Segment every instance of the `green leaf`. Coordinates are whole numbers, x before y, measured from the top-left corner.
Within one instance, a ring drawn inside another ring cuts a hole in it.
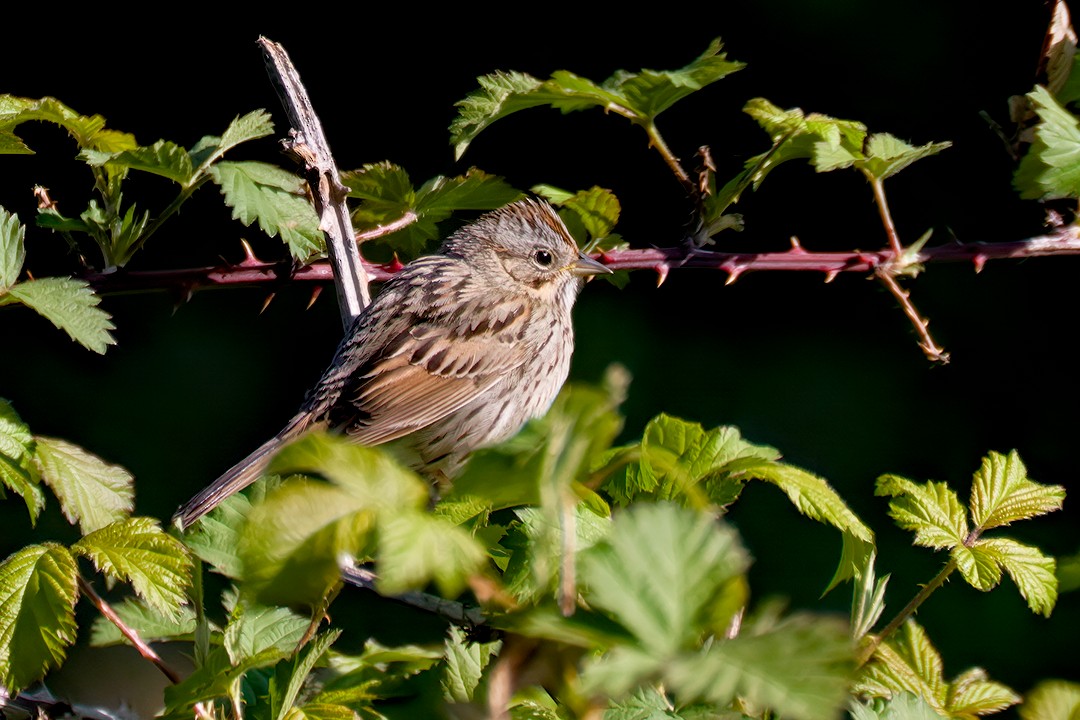
[[[302,261],[324,250],[323,234],[319,229],[319,219],[305,194],[303,181],[299,177],[270,164],[252,161],[228,162],[216,163],[210,170],[212,179],[220,187],[226,203],[233,209],[232,217],[247,226],[258,220],[259,229],[271,237],[279,236],[287,244],[293,257]]]
[[[1022,698],[1005,685],[990,680],[986,672],[981,668],[973,668],[959,675],[951,684],[948,699],[949,712],[952,717],[969,717],[996,713],[1020,702]]]
[[[183,545],[176,539],[163,532],[155,519],[146,517],[134,517],[117,521],[84,537],[72,546],[73,551],[90,559],[98,570],[111,578],[130,582],[135,592],[157,611],[170,618],[178,618],[180,607],[187,602],[186,590],[190,584],[193,564]]]
[[[715,643],[700,653],[681,655],[665,672],[669,687],[684,701],[703,700],[727,704],[737,697],[753,707],[769,708],[776,717],[813,720],[838,716],[849,697],[847,692],[854,663],[851,644],[845,623],[834,618],[798,613],[761,633],[747,633],[730,640]]]
[[[786,493],[799,512],[812,519],[832,525],[866,543],[872,543],[874,539],[873,533],[844,502],[827,481],[797,467],[776,462],[753,465],[747,472],[749,476],[775,484]]]
[[[305,681],[314,666],[327,652],[332,644],[340,637],[342,630],[332,630],[315,636],[290,662],[279,666],[271,683],[270,691],[271,703],[271,713],[276,720],[284,720],[295,704]]]
[[[714,624],[713,610],[727,601],[725,596],[736,591],[733,582],[745,572],[749,564],[749,558],[733,529],[715,521],[708,515],[677,506],[644,504],[630,508],[616,517],[608,537],[584,553],[581,559],[581,574],[586,598],[591,606],[603,610],[630,630],[660,663],[681,648],[693,647],[704,624]],[[729,618],[719,618],[722,630]]]
[[[1049,617],[1057,600],[1058,592],[1058,584],[1055,572],[1055,562],[1053,558],[1045,555],[1036,547],[1023,544],[1007,538],[986,538],[980,540],[975,547],[989,556],[1005,570],[1016,585],[1032,611]]]
[[[642,70],[636,73],[619,70],[601,84],[565,71],[555,71],[547,82],[542,82],[527,74],[516,72],[498,72],[478,78],[480,88],[456,104],[460,111],[449,127],[457,160],[481,131],[497,120],[524,109],[547,104],[565,113],[596,107],[625,116],[637,124],[648,125],[661,113],[683,98],[742,68],[745,64],[725,59],[720,40],[716,38],[697,59],[681,69],[670,71]]]
[[[983,549],[979,543],[971,547],[960,544],[951,549],[950,554],[967,582],[977,589],[983,591],[987,591],[997,586],[1000,581],[1002,574],[1001,566],[994,556]]]
[[[24,238],[25,228],[19,221],[18,217],[0,206],[0,294],[5,292],[16,283],[21,272],[25,259],[25,253]]]
[[[1034,128],[1034,140],[1021,160],[1013,179],[1014,185],[1023,199],[1039,199],[1080,198],[1080,124],[1075,116],[1062,107],[1044,87],[1037,86],[1027,97],[1041,120]]]
[[[601,242],[611,235],[618,221],[622,208],[617,198],[610,190],[595,186],[590,189],[574,193],[558,203],[564,210],[560,214],[587,253],[610,245]],[[573,231],[579,225],[584,232],[584,237]]]
[[[260,503],[267,493],[280,484],[278,476],[263,476],[244,492],[236,493],[227,498],[199,522],[184,531],[184,542],[199,559],[208,564],[217,572],[235,580],[243,576],[243,564],[238,552],[240,534],[253,505]]]
[[[275,131],[271,115],[264,109],[258,109],[241,116],[235,117],[221,137],[220,148],[224,152],[242,143],[270,135]]]
[[[75,642],[77,627],[74,616],[77,571],[76,562],[66,548],[52,544],[31,545],[17,551],[0,564],[0,680],[0,684],[12,695],[43,677],[48,670],[59,666],[65,658],[66,648]]]
[[[501,580],[507,590],[521,603],[535,602],[555,595],[554,586],[559,577],[565,551],[563,518],[534,507],[522,507],[514,510],[519,522],[514,523],[503,545],[512,552]],[[572,548],[576,556],[586,551],[607,535],[611,526],[610,517],[598,515],[583,504],[577,504],[574,509]]]
[[[122,467],[108,464],[98,457],[75,445],[60,439],[37,436],[34,460],[42,479],[58,498],[65,517],[72,523],[78,523],[83,534],[98,530],[113,522],[128,517],[134,509],[134,497],[133,476]]]
[[[470,576],[480,571],[487,556],[483,548],[468,532],[439,516],[424,511],[414,510],[383,514],[378,521],[378,586],[381,592],[391,595],[421,589],[430,582],[434,582],[442,596],[452,598],[460,594],[465,587]]]
[[[202,664],[179,683],[164,687],[165,712],[157,717],[177,719],[190,718],[194,715],[192,709],[196,703],[230,696],[237,683],[250,671],[275,665],[286,656],[278,649],[269,649],[236,665],[232,665],[224,648],[216,646],[208,655]]]
[[[109,345],[115,344],[115,340],[109,331],[115,328],[109,315],[98,307],[100,300],[85,281],[72,278],[53,277],[24,281],[9,288],[10,295],[41,314],[59,328],[67,332],[72,339],[92,351],[103,354]]]
[[[106,152],[115,152],[136,147],[137,143],[132,135],[111,130],[105,128],[105,120],[100,115],[82,116],[54,98],[47,97],[36,100],[0,94],[0,130],[9,130],[26,121],[42,121],[56,124],[65,129],[81,148],[90,148]]]
[[[189,604],[179,608],[179,613],[174,617],[168,617],[158,612],[141,600],[132,598],[128,598],[118,603],[111,603],[112,608],[127,627],[133,629],[143,641],[152,642],[185,639],[190,639],[195,631],[196,623],[195,611]],[[127,642],[117,626],[103,616],[99,616],[94,619],[91,629],[90,644],[97,647],[115,645]]]
[[[1007,456],[992,452],[984,458],[980,470],[974,474],[970,503],[972,520],[976,527],[982,530],[1005,525],[1060,509],[1065,496],[1065,488],[1059,485],[1044,485],[1028,480],[1025,467],[1015,450]]]
[[[318,605],[340,582],[340,558],[356,556],[366,544],[368,536],[374,525],[374,513],[363,511],[364,504],[341,488],[301,477],[291,479],[268,493],[263,501],[253,507],[241,532],[237,551],[241,568],[242,590],[263,605]]]
[[[428,181],[419,189],[414,189],[404,168],[387,162],[366,165],[360,170],[342,173],[342,181],[349,189],[349,196],[363,201],[352,213],[352,220],[358,231],[373,231],[388,225],[406,223],[402,229],[365,241],[383,245],[406,258],[418,257],[433,241],[441,239],[445,234],[439,225],[459,210],[487,210],[500,207],[520,198],[522,194],[507,184],[501,177],[490,175],[474,168],[469,169],[466,174],[453,177],[437,176]]]
[[[604,487],[616,501],[625,504],[641,495],[664,500],[689,495],[689,500],[704,500],[699,484],[726,476],[735,476],[740,484],[746,480],[738,478],[749,468],[779,456],[775,449],[751,444],[743,440],[735,427],[720,427],[707,431],[699,424],[662,414],[647,423],[641,442],[639,461],[627,467],[624,475],[613,475]],[[706,489],[722,487],[722,485],[706,485]]]
[[[870,632],[880,617],[885,607],[884,594],[890,575],[876,579],[875,560],[876,555],[872,552],[864,562],[858,564],[853,574],[855,578],[851,617],[851,635],[854,640],[859,641]]]
[[[963,543],[968,534],[968,527],[966,515],[955,494],[946,484],[929,481],[921,486],[895,475],[883,475],[877,479],[875,494],[879,496],[891,496],[897,499],[890,501],[890,514],[900,527],[915,532],[915,544],[937,549],[950,548]]]
[[[193,169],[190,156],[185,149],[169,141],[160,140],[151,146],[143,146],[114,153],[108,153],[84,149],[82,156],[92,166],[100,166],[108,164],[117,167],[139,170],[164,177],[186,187],[193,179]]]
[[[1080,684],[1061,680],[1045,680],[1040,682],[1028,694],[1018,713],[1022,720],[1077,720],[1080,716]]]
[[[950,142],[932,143],[915,147],[887,133],[878,133],[870,136],[865,146],[865,157],[856,161],[855,165],[870,179],[882,181],[898,173],[916,161],[934,155],[951,146]]]
[[[864,667],[861,676],[852,689],[852,694],[888,698],[900,692],[910,692],[920,697],[932,706],[937,713],[946,717],[970,717],[1003,709],[1020,701],[1020,697],[1004,685],[990,680],[981,668],[971,668],[950,682],[944,680],[942,658],[919,625],[909,618],[900,632],[887,640],[879,646],[871,662]]]
[[[502,644],[499,640],[488,642],[467,642],[463,629],[451,625],[445,644],[445,663],[440,680],[443,696],[447,702],[464,703],[474,700],[481,677],[485,669],[498,652]]]
[[[45,503],[45,496],[38,483],[39,478],[32,459],[35,448],[35,441],[29,429],[23,422],[8,400],[0,398],[0,483],[23,498],[30,515],[31,522],[35,523]]]
[[[23,155],[30,155],[34,153],[18,136],[11,132],[6,130],[0,130],[0,155],[10,155],[14,154]]]
[[[889,699],[876,701],[873,708],[869,706],[853,700],[849,706],[853,720],[941,720],[942,716],[921,698],[909,692],[900,692]]]
[[[232,664],[236,666],[271,649],[287,655],[294,652],[311,624],[311,619],[284,607],[271,607],[238,603],[225,629],[223,643]]]
[[[477,78],[480,88],[455,104],[459,109],[449,128],[451,140],[455,153],[455,160],[459,160],[468,146],[481,131],[497,120],[520,110],[545,104],[551,99],[533,94],[543,85],[541,81],[525,73],[500,71]]]

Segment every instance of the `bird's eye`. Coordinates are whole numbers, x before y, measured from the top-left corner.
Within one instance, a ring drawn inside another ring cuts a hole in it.
[[[552,255],[548,250],[536,250],[533,257],[536,263],[541,266],[546,267],[551,265],[554,259]]]

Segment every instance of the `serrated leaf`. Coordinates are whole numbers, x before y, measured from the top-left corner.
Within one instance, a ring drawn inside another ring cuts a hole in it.
[[[601,84],[564,70],[554,72],[548,81],[542,82],[527,74],[515,72],[498,72],[478,78],[480,88],[455,105],[461,109],[450,126],[451,142],[455,148],[455,157],[459,159],[467,147],[482,130],[497,120],[524,109],[547,104],[565,113],[595,107],[622,115],[639,124],[650,124],[661,113],[683,98],[742,68],[745,64],[725,59],[720,40],[716,38],[699,57],[683,68],[671,71],[642,70],[636,73],[619,70]]]
[[[554,596],[553,587],[560,573],[565,531],[560,518],[535,507],[521,507],[514,511],[518,521],[512,527],[502,546],[511,552],[502,579],[505,589],[522,603],[535,602],[546,596]],[[611,525],[609,517],[596,514],[582,503],[574,507],[572,546],[576,555],[586,551],[607,535]]]
[[[476,78],[480,88],[454,104],[459,109],[449,128],[451,139],[455,152],[455,160],[459,160],[468,146],[481,131],[497,120],[520,110],[545,104],[550,100],[535,93],[543,85],[541,81],[525,73],[500,71]]]
[[[52,277],[25,281],[12,286],[9,290],[10,295],[36,311],[65,332],[75,341],[95,352],[103,355],[109,345],[116,344],[110,331],[115,328],[109,315],[98,307],[100,299],[85,281],[72,278]]]
[[[316,635],[290,662],[278,667],[270,686],[271,713],[276,720],[285,720],[296,701],[305,681],[317,661],[324,656],[334,642],[340,637],[342,630],[338,629]]]
[[[0,684],[12,695],[43,677],[48,670],[60,666],[66,655],[66,648],[75,642],[77,630],[74,615],[77,569],[74,559],[66,548],[52,544],[31,545],[14,553],[0,564]]]
[[[915,532],[915,544],[938,549],[951,548],[962,543],[968,535],[968,526],[965,512],[955,493],[947,484],[929,481],[922,485],[918,485],[909,480],[893,475],[883,475],[877,479],[875,494],[879,496],[892,496],[889,513],[900,527]]]
[[[143,146],[114,153],[86,150],[82,154],[91,166],[109,165],[146,172],[166,178],[186,187],[193,179],[193,168],[190,156],[186,150],[172,142],[164,140],[160,140],[150,146]]]
[[[263,501],[252,508],[240,534],[237,553],[241,563],[242,589],[260,603],[268,605],[318,605],[340,581],[340,563],[342,558],[356,556],[364,546],[374,525],[374,513],[364,510],[364,505],[342,488],[297,476],[268,493]]]
[[[106,152],[116,152],[137,147],[134,137],[130,134],[106,129],[104,119],[100,115],[88,116],[81,115],[51,96],[38,99],[21,98],[3,94],[0,98],[0,129],[9,130],[24,122],[31,121],[41,121],[54,123],[65,129],[77,143],[80,148],[90,148]]]
[[[558,204],[565,210],[561,214],[566,219],[568,214],[573,225],[580,225],[586,234],[578,240],[585,252],[593,252],[599,248],[601,242],[611,234],[618,221],[621,210],[621,206],[617,198],[610,190],[595,186],[589,189],[574,193]]]
[[[853,720],[941,720],[942,716],[923,699],[909,692],[901,692],[886,700],[878,700],[873,708],[854,700],[849,705]]]
[[[238,162],[221,161],[212,166],[210,172],[213,181],[219,186],[227,204],[233,209],[232,216],[246,227],[257,221],[260,229],[270,237],[280,236],[287,245],[293,257],[302,261],[324,249],[323,235],[319,228],[319,218],[303,191],[303,181],[296,176],[270,164],[252,161]]]
[[[9,213],[6,209],[0,206],[0,295],[5,292],[16,283],[21,272],[25,259],[24,235],[25,231],[16,214]]]
[[[311,623],[311,618],[296,613],[285,607],[272,607],[240,603],[234,610],[225,629],[223,640],[223,645],[229,656],[231,663],[235,666],[272,648],[286,655],[295,651]]]
[[[221,152],[224,152],[244,142],[271,135],[274,130],[274,126],[271,115],[264,109],[257,109],[246,114],[235,118],[229,125],[221,137]]]
[[[926,701],[940,714],[945,714],[947,701],[948,687],[943,676],[943,661],[921,626],[909,619],[905,622],[900,631],[879,645],[871,662],[864,666],[861,676],[853,689],[853,694],[862,693],[875,697],[890,697],[899,692],[910,692]]]
[[[980,470],[974,475],[970,504],[973,523],[981,530],[1006,525],[1060,509],[1065,496],[1065,488],[1059,485],[1045,485],[1028,480],[1026,469],[1015,450],[1006,456],[991,451],[983,460]]]
[[[962,544],[952,548],[950,554],[967,582],[978,590],[987,591],[997,586],[1001,579],[1002,572],[999,564],[993,555],[987,552],[978,544],[969,548]]]
[[[414,510],[383,514],[378,521],[378,587],[383,593],[391,595],[421,589],[430,582],[434,582],[443,597],[453,598],[460,594],[471,575],[479,571],[487,556],[480,544],[463,529],[450,523],[440,516]]]
[[[868,138],[865,148],[865,157],[856,162],[856,166],[870,179],[881,181],[895,175],[918,160],[935,155],[952,145],[948,142],[932,143],[915,147],[887,133],[875,133]]]
[[[624,475],[613,475],[605,487],[619,503],[626,503],[641,495],[667,500],[691,493],[689,501],[701,500],[700,484],[724,475],[741,474],[751,467],[779,456],[775,449],[745,442],[735,427],[719,427],[707,431],[699,424],[662,414],[647,423],[640,446],[640,460],[635,464],[628,466]]]
[[[874,534],[847,505],[831,486],[825,480],[797,467],[777,462],[755,464],[746,472],[749,476],[775,484],[786,493],[791,501],[801,513],[812,519],[830,524],[839,529],[866,543],[873,543]]]
[[[189,605],[181,606],[176,617],[171,618],[161,614],[139,599],[128,598],[118,603],[111,603],[112,608],[127,627],[133,629],[141,639],[147,642],[154,642],[189,638],[195,631],[196,623],[195,610]],[[103,616],[99,616],[94,619],[91,629],[90,644],[96,647],[115,645],[127,642],[117,626]]]
[[[113,522],[128,517],[134,508],[133,476],[122,467],[109,464],[78,446],[60,439],[37,436],[34,460],[42,479],[58,498],[64,515],[72,523],[78,523],[83,534],[98,530]]]
[[[1037,86],[1027,97],[1041,120],[1034,128],[1034,139],[1021,161],[1012,180],[1023,199],[1040,199],[1075,198],[1080,197],[1080,124],[1075,116],[1068,112],[1044,87]]]
[[[184,542],[193,553],[215,571],[233,579],[241,578],[243,571],[243,564],[238,552],[240,534],[253,505],[260,503],[266,495],[280,484],[279,476],[262,476],[245,491],[231,495],[193,526],[184,531]]]
[[[451,626],[445,644],[445,661],[440,680],[443,697],[447,702],[463,703],[472,701],[484,670],[499,651],[502,644],[500,640],[488,642],[471,642],[466,639],[464,631],[459,627]]]
[[[230,696],[235,684],[249,672],[256,669],[270,667],[281,661],[287,655],[276,649],[269,649],[258,655],[247,659],[239,665],[232,665],[224,648],[215,646],[208,654],[203,663],[179,683],[166,686],[163,691],[166,708],[158,717],[176,719],[193,717],[192,707],[197,703]]]
[[[884,610],[884,594],[890,575],[877,579],[875,565],[876,554],[872,551],[863,562],[858,563],[853,571],[854,582],[851,618],[851,635],[854,640],[859,641],[870,632]]]
[[[411,218],[411,222],[395,232],[369,240],[388,247],[405,258],[413,258],[425,250],[428,244],[444,236],[439,224],[459,210],[487,210],[503,206],[520,198],[522,194],[500,178],[471,167],[466,174],[454,177],[436,176],[417,189],[413,188],[408,175],[403,168],[388,162],[366,165],[359,170],[342,173],[342,181],[350,189],[349,196],[364,201],[351,214],[357,231],[369,231]]]
[[[699,654],[681,656],[665,672],[668,686],[683,700],[705,700],[727,704],[737,697],[754,707],[768,708],[778,717],[813,720],[838,716],[848,699],[847,691],[854,662],[846,624],[834,618],[798,613],[765,632],[742,634],[734,639],[715,643]]]
[[[73,551],[90,559],[99,571],[114,579],[129,582],[137,594],[156,610],[170,618],[177,618],[181,607],[187,602],[186,591],[191,582],[193,563],[183,545],[175,538],[164,533],[155,519],[146,517],[133,517],[115,522],[84,537],[72,546]]]
[[[45,496],[39,485],[35,466],[32,461],[35,445],[34,439],[28,428],[8,401],[0,397],[0,484],[24,498],[31,520],[34,524],[45,504]]]
[[[1055,562],[1053,558],[1045,555],[1036,547],[1023,544],[1007,538],[984,538],[975,546],[991,557],[1005,570],[1016,585],[1032,611],[1048,617],[1057,601],[1058,585],[1055,573]]]
[[[681,648],[691,647],[710,617],[712,608],[723,601],[725,592],[731,592],[730,582],[746,571],[750,559],[732,528],[714,521],[709,515],[677,506],[644,504],[632,507],[616,517],[607,538],[582,554],[580,568],[585,596],[591,606],[605,611],[629,630],[661,661]]]
[[[947,704],[951,717],[968,717],[996,713],[1020,702],[1022,698],[1005,685],[989,680],[987,673],[981,668],[973,668],[963,673],[952,681],[948,695]]]
[[[1025,700],[1018,710],[1019,716],[1024,720],[1077,720],[1080,716],[1080,684],[1061,680],[1044,680],[1036,685],[1027,695]]]
[[[0,129],[0,155],[31,155],[35,152],[27,146],[17,135],[7,130]]]

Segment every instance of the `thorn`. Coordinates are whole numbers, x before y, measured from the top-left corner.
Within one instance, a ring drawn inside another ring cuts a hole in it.
[[[657,273],[657,288],[659,288],[665,281],[668,275],[669,267],[667,264],[658,264],[653,268]]]
[[[389,273],[394,274],[398,272],[405,267],[401,262],[396,253],[394,253],[393,259],[385,265]]]
[[[988,258],[985,254],[980,253],[974,256],[973,259],[976,274],[981,273],[982,270]]]
[[[275,297],[276,293],[272,292],[267,295],[267,296],[260,310],[260,314],[266,311],[272,301]]]
[[[733,264],[732,269],[727,269],[728,273],[728,277],[726,281],[725,280],[725,285],[730,285],[734,283],[742,273],[745,269]]]
[[[791,248],[791,252],[796,253],[804,253],[805,251],[802,247],[800,242],[797,236],[790,236]]]
[[[828,284],[832,282],[837,278],[839,274],[839,270],[832,269],[826,272],[825,284]]]
[[[243,266],[259,265],[262,264],[254,254],[252,247],[246,239],[242,239],[240,240],[244,253],[244,260],[238,265]]]
[[[323,285],[315,285],[308,303],[305,309],[310,309],[314,304],[320,296],[323,289]]]

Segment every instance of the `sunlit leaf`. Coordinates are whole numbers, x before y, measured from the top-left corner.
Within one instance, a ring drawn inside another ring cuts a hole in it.
[[[223,643],[233,665],[237,665],[266,651],[272,649],[288,654],[296,650],[311,622],[310,618],[299,614],[285,607],[272,607],[239,603],[233,612],[225,629]]]
[[[65,516],[70,522],[79,524],[84,535],[130,515],[134,507],[133,475],[120,466],[109,464],[78,446],[63,440],[38,436],[34,458],[42,479],[57,497]]]
[[[19,495],[23,498],[30,515],[31,523],[35,522],[45,503],[45,496],[38,483],[39,479],[32,459],[36,443],[28,427],[23,422],[14,408],[7,400],[0,398],[0,488],[5,487]]]
[[[135,592],[157,611],[171,618],[177,618],[180,606],[187,602],[186,590],[190,584],[193,564],[185,548],[178,540],[162,531],[155,518],[133,517],[117,521],[87,535],[72,546],[73,551],[90,559],[99,571],[114,579],[130,582]]]
[[[478,542],[463,529],[436,515],[415,510],[410,512],[385,513],[378,521],[378,545],[379,589],[388,594],[399,594],[408,590],[418,590],[433,581],[444,597],[456,597],[464,588],[470,575],[479,571],[487,555]]]
[[[585,553],[581,559],[581,574],[585,595],[591,606],[604,610],[633,633],[659,660],[694,644],[703,622],[709,621],[712,607],[723,601],[724,594],[732,589],[730,582],[747,570],[749,559],[735,532],[706,514],[673,505],[640,504],[617,515],[607,537]]]
[[[1045,680],[1038,683],[1027,695],[1023,703],[1018,709],[1018,713],[1022,720],[1077,720],[1080,716],[1080,683],[1057,680]]]
[[[74,614],[77,568],[74,559],[66,548],[52,544],[28,546],[14,553],[0,564],[0,683],[9,693],[14,694],[39,679],[51,668],[57,667],[64,661],[67,647],[75,642],[77,630]]]
[[[1014,185],[1024,199],[1080,198],[1080,122],[1057,101],[1045,88],[1039,86],[1026,95],[1041,120],[1034,128],[1034,140],[1021,160],[1013,179]]]
[[[110,164],[114,166],[137,170],[161,176],[185,186],[192,180],[193,169],[190,157],[186,150],[172,142],[160,140],[153,145],[129,149],[114,153],[87,150],[83,152],[83,156],[91,166]]]
[[[877,479],[875,494],[881,496],[891,496],[896,498],[890,502],[890,514],[902,528],[914,531],[916,544],[939,549],[950,548],[962,543],[968,535],[968,526],[965,512],[954,492],[946,483],[937,483],[932,481],[919,485],[895,475],[883,475]]]
[[[984,538],[975,546],[991,557],[1008,573],[1033,612],[1046,616],[1050,615],[1057,600],[1058,590],[1054,559],[1044,554],[1036,547],[1023,544],[1007,538]]]
[[[971,494],[971,515],[974,524],[983,530],[1008,524],[1060,509],[1065,496],[1065,488],[1059,485],[1045,485],[1031,481],[1027,476],[1026,469],[1015,450],[1007,456],[992,452],[983,459],[980,470],[975,473]]]
[[[871,179],[883,180],[896,174],[918,160],[934,155],[951,146],[949,142],[932,143],[915,147],[887,133],[875,133],[868,138],[865,148],[865,158],[855,162],[856,166]]]
[[[280,236],[287,245],[293,257],[299,260],[305,260],[324,249],[323,233],[319,230],[319,219],[305,193],[303,182],[300,178],[275,166],[255,161],[233,162],[221,161],[212,166],[210,173],[215,183],[219,185],[227,205],[233,208],[232,216],[246,226],[258,221],[259,228],[270,237]]]
[[[51,277],[32,280],[26,280],[9,288],[10,295],[36,311],[65,332],[75,341],[95,352],[103,354],[109,345],[115,344],[115,340],[110,332],[115,327],[109,315],[98,307],[100,299],[85,281],[73,278]]]
[[[21,272],[25,258],[24,236],[25,228],[19,221],[18,217],[0,206],[0,294],[5,292],[16,283]]]
[[[446,662],[440,679],[444,700],[462,703],[472,701],[484,670],[501,648],[501,641],[481,642],[468,641],[460,628],[451,625],[445,644],[445,652]]]

